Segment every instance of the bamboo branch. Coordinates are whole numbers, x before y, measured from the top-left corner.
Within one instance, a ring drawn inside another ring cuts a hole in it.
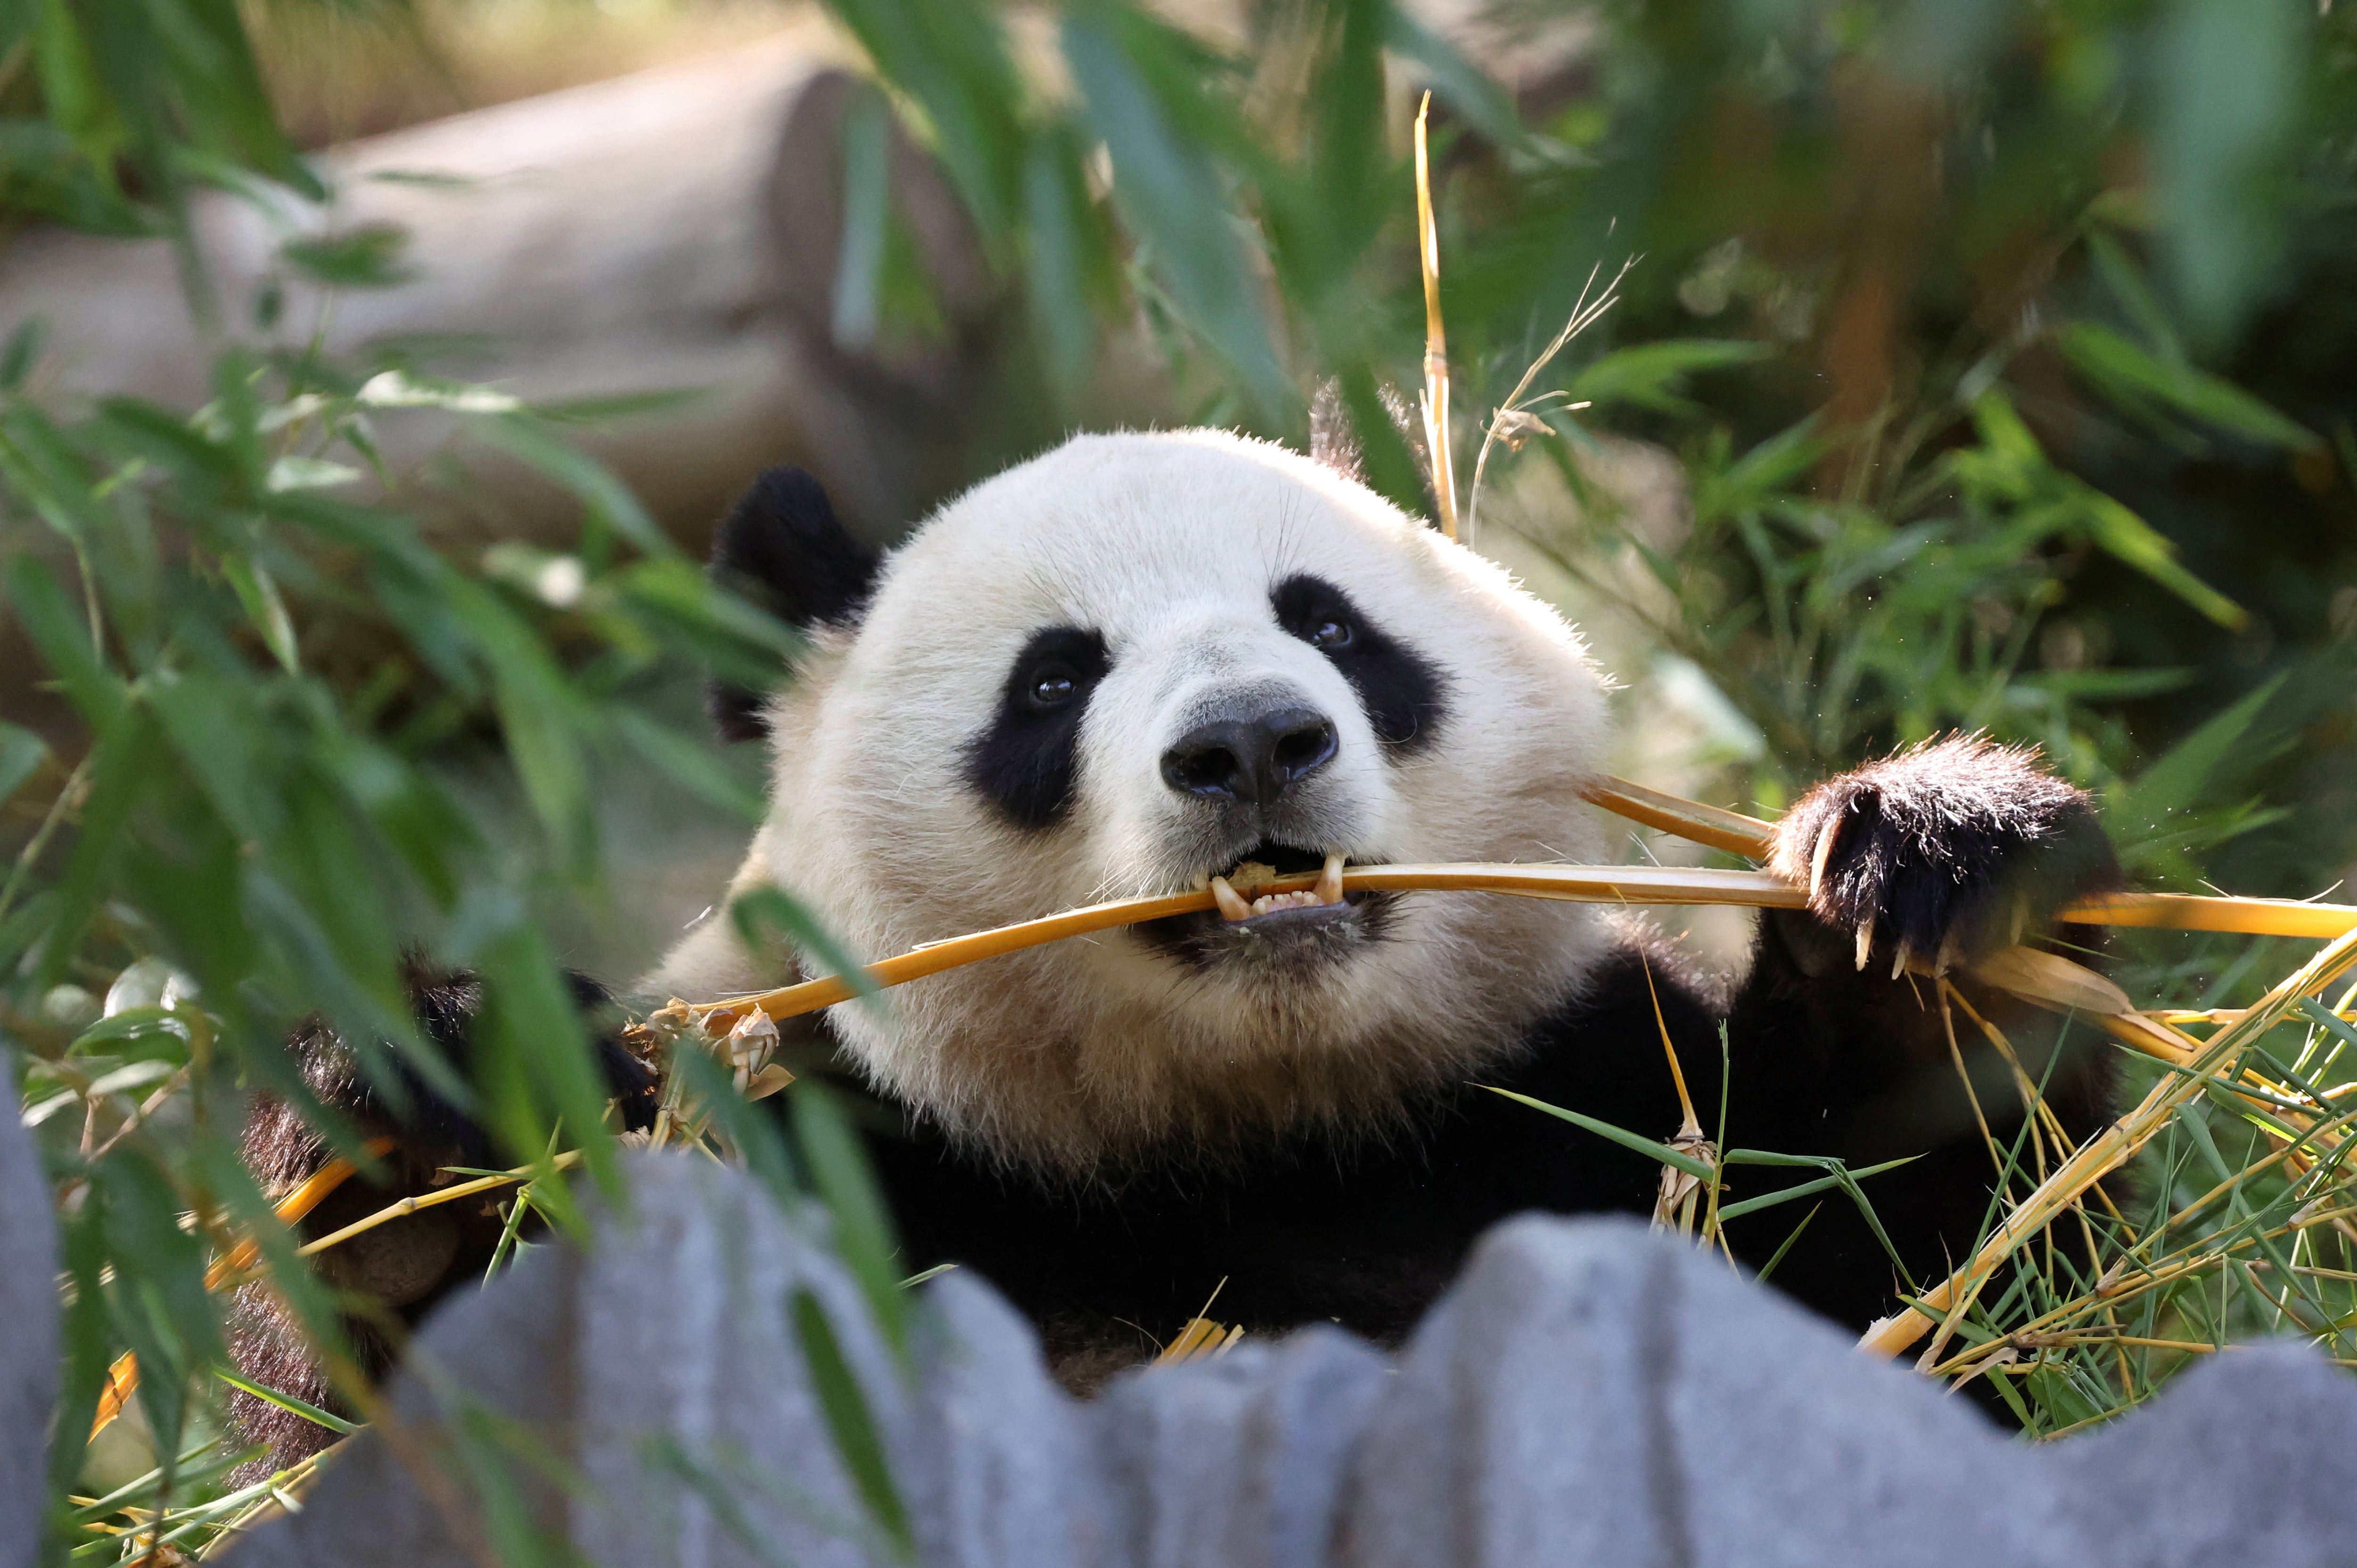
[[[1427,122],[1431,93],[1426,91],[1419,105],[1414,130],[1415,165],[1418,220],[1419,256],[1426,307],[1426,345],[1423,366],[1425,383],[1423,413],[1430,472],[1443,532],[1453,541],[1459,536],[1450,442],[1449,377],[1444,322],[1439,302],[1439,262],[1436,224],[1431,199],[1427,146]]]
[[[2174,1112],[2216,1078],[2217,1070],[2287,1015],[2299,998],[2319,990],[2357,964],[2357,928],[2352,928],[2273,990],[2241,1018],[2193,1049],[2191,1060],[2157,1083],[2143,1101],[2083,1146],[2008,1213],[1972,1259],[1913,1305],[1872,1326],[1858,1342],[1861,1349],[1885,1356],[1899,1355],[1934,1326],[1933,1314],[1944,1314],[2026,1240],[2039,1232],[2097,1180],[2121,1165],[2168,1124]],[[2136,1030],[2166,1028],[2141,1015],[2099,1015]]]

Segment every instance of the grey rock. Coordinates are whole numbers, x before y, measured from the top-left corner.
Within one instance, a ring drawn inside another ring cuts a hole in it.
[[[1121,1560],[1143,1568],[1270,1568],[1326,1561],[1337,1526],[1346,1469],[1356,1441],[1389,1381],[1382,1359],[1361,1342],[1331,1328],[1311,1328],[1273,1347],[1246,1344],[1219,1359],[1128,1374],[1106,1390],[1090,1413],[1108,1466],[1125,1546]]]
[[[31,1136],[13,1113],[0,1118],[0,1323],[7,1326],[0,1334],[0,1568],[16,1568],[34,1560],[45,1510],[48,1430],[56,1396],[59,1357],[56,1284],[57,1256],[51,1196]]]
[[[433,1316],[390,1388],[395,1431],[369,1430],[332,1462],[300,1515],[262,1526],[238,1553],[240,1564],[335,1563],[359,1568],[456,1568],[511,1552],[508,1527],[566,1538],[596,1563],[719,1568],[788,1561],[812,1568],[885,1560],[876,1525],[840,1459],[795,1332],[795,1297],[804,1291],[821,1305],[888,1452],[908,1447],[906,1401],[898,1371],[854,1284],[824,1247],[813,1218],[785,1216],[750,1178],[700,1159],[673,1156],[627,1160],[628,1209],[603,1218],[587,1254],[541,1247],[494,1285]]]
[[[913,1335],[917,1375],[909,1426],[912,1440],[899,1465],[923,1562],[963,1568],[1078,1568],[1109,1560],[1116,1532],[1110,1485],[1082,1408],[1049,1379],[1033,1330],[995,1291],[971,1276],[954,1271],[928,1285]]]
[[[1691,1250],[1626,1221],[1526,1219],[1499,1227],[1394,1367],[1347,1334],[1318,1328],[1211,1360],[1125,1375],[1090,1405],[1068,1399],[1048,1377],[1030,1327],[983,1282],[954,1272],[925,1287],[910,1312],[905,1361],[888,1346],[811,1214],[783,1212],[746,1176],[673,1155],[631,1160],[630,1208],[602,1220],[585,1256],[545,1247],[490,1290],[435,1317],[393,1390],[393,1429],[362,1435],[319,1484],[305,1514],[262,1530],[237,1562],[443,1567],[503,1552],[500,1524],[568,1540],[587,1561],[608,1564],[865,1564],[906,1561],[844,1463],[793,1316],[804,1294],[824,1312],[880,1444],[919,1563],[963,1568],[1480,1568],[1993,1563],[2076,1568],[2228,1561],[2270,1568],[2347,1562],[2343,1498],[2357,1477],[2357,1385],[2304,1347],[2266,1346],[2216,1357],[2155,1404],[2104,1432],[2038,1448],[1995,1430],[1973,1407],[1899,1368],[1858,1355],[1848,1337]],[[477,1505],[477,1493],[512,1498],[508,1515]]]
[[[393,1420],[359,1434],[330,1458],[300,1513],[260,1527],[235,1552],[239,1568],[289,1568],[330,1563],[350,1568],[480,1568],[472,1549],[486,1542],[471,1488],[485,1475],[480,1456],[468,1453],[452,1430],[453,1417],[465,1407],[495,1412],[520,1432],[538,1435],[562,1461],[571,1459],[577,1394],[571,1348],[583,1259],[565,1248],[540,1246],[517,1262],[494,1288],[457,1299],[438,1312],[412,1344],[405,1368],[386,1391]],[[501,1470],[520,1491],[521,1514],[534,1530],[552,1531],[565,1525],[564,1496],[538,1472],[509,1465]]]
[[[1849,1337],[1703,1257],[1627,1221],[1524,1219],[1503,1225],[1485,1239],[1461,1283],[1419,1330],[1360,1452],[1342,1562],[1363,1565],[1798,1564],[2083,1562],[2055,1553],[2035,1457],[1924,1380],[1855,1352]]]
[[[2357,1561],[2350,1503],[2357,1476],[2357,1383],[2307,1346],[2276,1342],[2227,1351],[2184,1373],[2150,1406],[2105,1428],[2033,1452],[2059,1509],[2067,1509],[2092,1560],[2158,1567],[2229,1562],[2281,1568],[2318,1568]]]

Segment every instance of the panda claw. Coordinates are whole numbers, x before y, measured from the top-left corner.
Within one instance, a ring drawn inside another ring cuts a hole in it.
[[[1845,813],[1835,811],[1819,836],[1811,859],[1809,889],[1812,905],[1822,907],[1825,876],[1845,821]]]
[[[1869,912],[1857,929],[1855,940],[1855,968],[1859,972],[1863,972],[1867,966],[1872,944],[1876,922],[1873,912]]]

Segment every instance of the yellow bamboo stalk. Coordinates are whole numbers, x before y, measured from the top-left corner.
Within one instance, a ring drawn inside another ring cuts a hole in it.
[[[1765,860],[1773,823],[1659,791],[1610,776],[1598,776],[1582,792],[1591,804],[1651,827],[1753,860]]]
[[[1343,889],[1351,891],[1469,891],[1630,906],[1725,905],[1766,908],[1804,908],[1805,893],[1767,872],[1663,867],[1466,863],[1345,867]],[[1071,937],[1212,908],[1211,893],[1199,890],[1168,896],[1114,901],[936,942],[867,966],[867,985],[880,990],[980,961]],[[2247,905],[2251,920],[2264,931],[2284,923],[2284,909],[2296,909],[2315,927],[2357,931],[2357,908],[2257,899],[2193,899],[2179,895],[2109,896],[2067,908],[2060,918],[2078,923],[2156,925],[2188,914],[2207,922],[2192,929],[2219,929]],[[711,1027],[730,1026],[754,1008],[782,1020],[846,1001],[857,993],[850,980],[837,974],[759,993],[684,1004],[687,1015]],[[1313,886],[1317,875],[1304,874],[1253,885],[1255,891],[1297,891]],[[2108,1015],[2110,998],[2126,1001],[2114,987],[2103,1005],[2074,1003]]]
[[[1426,317],[1426,344],[1423,367],[1426,382],[1424,417],[1431,476],[1443,532],[1452,541],[1459,535],[1450,443],[1449,378],[1444,323],[1439,302],[1439,262],[1436,224],[1431,199],[1427,147],[1427,122],[1431,93],[1424,93],[1415,123],[1414,144],[1420,262]]]
[[[1806,902],[1803,891],[1764,872],[1637,866],[1477,864],[1344,867],[1344,891],[1474,891],[1513,894],[1567,901],[1635,905],[1727,904],[1799,908]],[[1213,896],[1204,889],[1161,897],[1118,900],[922,946],[867,967],[865,977],[873,988],[887,988],[985,959],[1092,932],[1211,908]],[[687,1012],[709,1028],[732,1025],[752,1008],[781,1020],[849,1000],[856,992],[845,976],[834,975],[752,995],[687,1004]],[[1302,874],[1251,885],[1254,892],[1300,891],[1316,885],[1318,874]]]
[[[2222,1066],[2289,1012],[2298,998],[2314,993],[2357,964],[2357,928],[2340,937],[2271,991],[2240,1020],[2222,1028],[2206,1043],[2184,1042],[2196,1048],[2182,1070],[2162,1079],[2139,1104],[2088,1143],[2012,1209],[1970,1261],[1913,1305],[1875,1324],[1859,1340],[1861,1350],[1893,1357],[1910,1348],[1984,1278],[2098,1180],[2120,1166],[2165,1126],[2179,1107],[2197,1094]],[[2118,1022],[2140,1030],[2166,1028],[2138,1015]]]
[[[297,1257],[310,1257],[365,1232],[409,1215],[530,1178],[540,1173],[539,1166],[527,1165],[424,1194],[408,1196],[325,1237],[318,1238],[296,1249]],[[554,1156],[552,1168],[562,1171],[577,1164],[582,1157],[578,1151],[566,1151]]]

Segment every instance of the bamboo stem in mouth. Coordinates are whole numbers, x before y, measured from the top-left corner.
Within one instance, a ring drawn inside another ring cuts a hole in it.
[[[1631,906],[1719,905],[1794,908],[1805,907],[1805,891],[1767,872],[1670,867],[1471,864],[1345,866],[1341,877],[1344,892],[1482,892],[1568,901]],[[866,989],[888,988],[974,961],[1109,929],[1214,908],[1209,887],[1174,895],[1100,904],[923,946],[866,967]],[[2174,895],[2112,895],[2067,907],[2057,918],[2068,923],[2156,927],[2329,938],[2357,929],[2357,907]],[[861,988],[841,974],[759,993],[685,1005],[687,1014],[711,1027],[731,1026],[752,1008],[781,1020],[850,1000]],[[1297,874],[1254,886],[1255,893],[1298,891],[1314,887],[1321,874]]]

